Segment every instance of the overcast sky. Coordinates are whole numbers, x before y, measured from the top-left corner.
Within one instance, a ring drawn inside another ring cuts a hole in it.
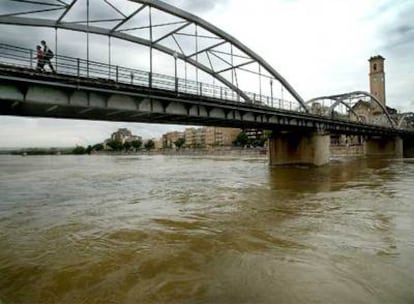
[[[368,72],[368,58],[379,54],[386,58],[386,77],[387,105],[402,111],[414,111],[414,1],[410,0],[262,0],[249,1],[243,0],[169,0],[168,2],[199,16],[224,30],[241,41],[262,57],[287,79],[305,100],[318,96],[361,90],[369,91]],[[134,133],[145,138],[159,137],[163,132],[184,128],[177,126],[45,119],[33,119],[2,116],[0,120],[0,147],[66,146],[94,144],[103,140],[119,127],[127,127]],[[0,42],[27,45],[27,37],[37,40],[52,33],[35,31],[34,35],[24,35],[26,40],[22,38],[22,29],[0,25]],[[0,11],[5,10],[4,6],[7,1],[1,0]]]

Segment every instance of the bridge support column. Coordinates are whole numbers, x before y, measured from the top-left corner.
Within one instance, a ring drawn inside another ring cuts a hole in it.
[[[271,166],[285,165],[304,164],[319,166],[329,163],[330,153],[330,137],[328,133],[310,132],[302,132],[299,131],[295,132],[273,132],[269,140],[269,161]]]
[[[414,158],[414,138],[412,137],[407,137],[405,138],[404,139],[404,157],[407,158]]]
[[[400,137],[371,137],[366,140],[365,145],[365,155],[369,157],[389,157],[402,158],[404,153],[403,144],[403,139]]]

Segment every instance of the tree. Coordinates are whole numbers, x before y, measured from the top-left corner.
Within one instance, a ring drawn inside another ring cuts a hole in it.
[[[127,152],[131,149],[132,146],[131,143],[127,142],[126,141],[123,145],[123,149]]]
[[[149,151],[155,148],[155,144],[153,140],[148,140],[145,144],[145,146],[144,146],[147,151]]]
[[[174,145],[178,148],[176,149],[181,149],[181,147],[185,144],[185,140],[184,138],[181,138],[177,139],[174,143]]]
[[[86,153],[86,149],[84,147],[80,146],[76,146],[72,151],[72,154],[79,155],[85,154]]]
[[[142,141],[138,140],[134,140],[136,141],[132,141],[131,144],[134,149],[139,150],[142,146]]]
[[[244,147],[245,146],[249,143],[249,139],[247,135],[244,131],[241,131],[233,142],[233,145],[238,146]]]
[[[89,146],[85,149],[85,153],[90,155],[93,149],[91,145],[87,145]]]
[[[100,151],[104,150],[104,148],[103,144],[99,144],[101,143],[97,144],[96,143],[93,147],[93,150],[96,151]]]
[[[122,151],[123,147],[123,144],[121,142],[117,141],[109,141],[107,145],[114,151]]]

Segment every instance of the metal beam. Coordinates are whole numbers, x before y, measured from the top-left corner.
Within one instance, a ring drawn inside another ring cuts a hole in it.
[[[190,58],[200,54],[204,52],[206,52],[212,49],[222,45],[228,42],[226,41],[222,41],[209,47],[198,51],[190,55],[189,55],[185,57]]]
[[[174,34],[179,31],[183,29],[191,24],[192,23],[188,22],[186,23],[174,30],[166,34],[160,38],[156,40],[153,42],[154,44],[159,42],[160,41],[161,41],[171,35]]]
[[[130,1],[147,5],[151,6],[160,10],[181,18],[185,19],[194,23],[208,31],[222,38],[228,42],[230,42],[243,52],[248,55],[255,60],[261,65],[285,87],[288,91],[300,104],[307,113],[308,109],[306,106],[305,101],[287,81],[284,77],[283,77],[269,64],[261,57],[239,41],[235,38],[212,24],[192,14],[173,6],[159,0],[128,0]]]
[[[261,57],[239,41],[232,36],[210,23],[192,14],[173,6],[159,0],[129,0],[129,1],[143,4],[140,8],[130,15],[117,25],[110,31],[103,35],[114,36],[113,33],[115,31],[147,6],[152,7],[169,14],[188,21],[188,22],[196,24],[210,33],[222,39],[226,42],[229,42],[245,54],[249,56],[265,69],[270,74],[281,83],[303,108],[306,112],[308,110],[303,99],[287,81]],[[61,22],[66,15],[77,1],[78,0],[73,0],[66,8],[64,12],[55,23],[55,25]],[[208,50],[207,48],[190,56],[191,57]],[[208,73],[219,80],[223,82],[223,81],[217,78],[216,74],[215,74],[210,71]],[[190,62],[190,58],[185,58],[186,61]],[[239,91],[238,89],[234,91]]]
[[[120,27],[127,22],[136,15],[143,10],[146,6],[147,5],[143,5],[127,17],[121,22],[114,27],[111,31],[111,33],[115,31]]]
[[[25,3],[38,5],[51,6],[64,7],[64,5],[60,4],[47,3],[43,2],[36,1],[30,0],[8,0],[10,1],[22,3]]]
[[[314,98],[306,102],[307,105],[312,103],[313,102],[320,100],[326,99],[338,101],[339,100],[343,100],[349,98],[355,99],[361,96],[369,97],[381,108],[383,112],[386,116],[388,121],[389,121],[391,127],[395,127],[395,123],[392,119],[386,108],[376,97],[369,93],[365,91],[355,91],[353,92],[329,96],[325,96]]]
[[[0,24],[7,24],[28,26],[41,27],[49,27],[69,30],[87,33],[90,33],[107,36],[111,36],[116,38],[134,43],[150,47],[169,55],[173,57],[176,51],[167,47],[158,44],[154,44],[149,40],[127,34],[120,32],[112,32],[112,30],[108,29],[91,26],[87,26],[80,24],[71,24],[61,23],[57,24],[54,20],[41,19],[35,18],[5,17],[0,19]],[[240,96],[247,102],[251,102],[251,100],[245,93],[222,76],[215,74],[208,67],[189,57],[179,53],[177,55],[179,59],[185,61],[210,75],[231,89]]]
[[[108,0],[104,0],[104,2],[108,5],[114,10],[125,18],[126,18],[128,17],[124,14],[115,6],[110,2]]]
[[[56,22],[56,23],[60,23],[67,14],[77,1],[78,0],[74,0],[68,5],[70,6],[67,6],[65,11],[63,13],[58,19]]]
[[[64,9],[64,6],[61,6],[57,8],[44,9],[29,11],[22,12],[12,13],[1,15],[0,14],[0,18],[7,17],[11,17],[15,16],[26,15],[40,13],[54,11],[60,10]]]

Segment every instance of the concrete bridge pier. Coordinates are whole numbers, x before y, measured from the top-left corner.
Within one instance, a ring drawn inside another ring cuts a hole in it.
[[[330,155],[330,137],[328,133],[322,132],[309,131],[305,132],[301,131],[285,132],[276,132],[275,130],[269,140],[269,161],[271,166],[287,165],[304,164],[308,165],[321,166],[329,163]]]
[[[365,155],[369,157],[388,157],[403,158],[404,150],[403,139],[400,137],[382,137],[377,136],[373,137],[366,138],[365,145]]]
[[[414,137],[408,137],[404,138],[404,157],[407,158],[414,158]]]

